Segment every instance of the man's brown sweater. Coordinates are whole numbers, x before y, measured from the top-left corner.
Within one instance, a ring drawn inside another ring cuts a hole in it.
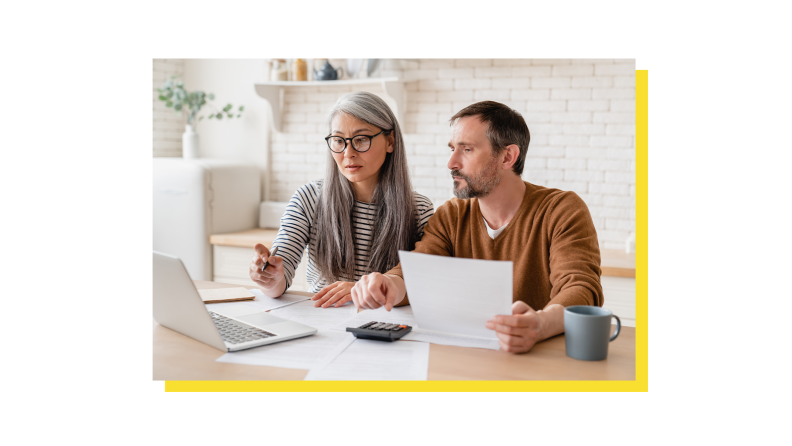
[[[494,240],[488,235],[477,199],[462,200],[454,198],[443,204],[425,226],[422,240],[417,243],[414,252],[455,257],[491,260],[513,261],[513,301],[521,300],[537,311],[551,304],[602,306],[604,301],[600,278],[600,255],[596,231],[587,207],[580,197],[573,193],[526,183],[526,190],[521,206],[501,234]],[[387,273],[403,277],[400,264]],[[409,303],[406,296],[401,305]]]

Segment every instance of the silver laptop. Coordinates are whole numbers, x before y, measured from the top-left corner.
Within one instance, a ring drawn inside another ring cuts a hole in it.
[[[159,324],[223,351],[236,351],[312,335],[318,332],[315,328],[281,318],[268,313],[242,306],[235,308],[229,305],[222,310],[207,309],[180,259],[176,257],[153,251],[154,318]]]

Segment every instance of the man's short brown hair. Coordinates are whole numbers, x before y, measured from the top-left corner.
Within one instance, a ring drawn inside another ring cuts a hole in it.
[[[522,174],[525,160],[530,140],[530,134],[527,124],[520,113],[505,105],[494,101],[483,101],[468,106],[456,113],[450,120],[452,127],[459,118],[470,116],[478,116],[482,122],[488,124],[486,135],[493,149],[493,156],[498,155],[509,145],[514,144],[519,147],[520,153],[512,169],[518,175]]]

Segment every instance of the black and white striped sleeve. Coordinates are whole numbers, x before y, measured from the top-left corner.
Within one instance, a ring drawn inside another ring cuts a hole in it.
[[[288,203],[286,210],[280,221],[280,227],[274,243],[278,248],[277,255],[282,257],[284,261],[284,273],[286,281],[286,290],[291,286],[295,272],[300,262],[306,247],[309,243],[312,224],[318,199],[318,188],[313,182],[299,188]]]
[[[434,213],[434,207],[432,202],[427,197],[415,192],[414,192],[418,222],[418,228],[419,240],[423,235],[423,230],[430,218]]]

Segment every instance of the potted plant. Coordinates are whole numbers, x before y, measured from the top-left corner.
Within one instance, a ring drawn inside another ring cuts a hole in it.
[[[188,92],[184,87],[183,81],[177,80],[177,76],[172,76],[158,91],[160,100],[165,102],[166,107],[173,108],[175,112],[184,114],[187,122],[183,138],[183,158],[197,158],[199,155],[198,136],[195,131],[196,126],[205,116],[198,116],[203,106],[210,106],[214,110],[206,118],[221,120],[224,116],[228,119],[240,118],[245,106],[239,106],[235,112],[231,103],[219,110],[209,101],[214,100],[214,94],[198,91]]]

